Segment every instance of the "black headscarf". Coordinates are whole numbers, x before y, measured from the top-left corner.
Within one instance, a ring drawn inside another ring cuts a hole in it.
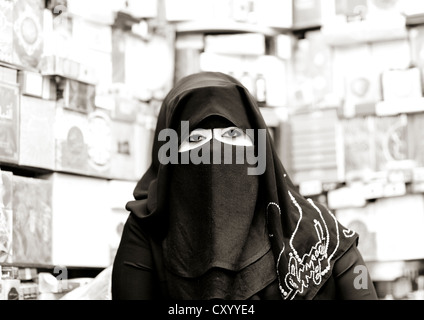
[[[278,156],[259,108],[254,98],[242,84],[231,76],[217,72],[204,72],[190,75],[180,80],[164,99],[159,115],[153,143],[151,166],[139,181],[134,191],[135,200],[127,202],[127,209],[138,217],[152,237],[162,241],[164,250],[164,259],[170,282],[184,291],[176,291],[174,295],[186,298],[201,294],[201,298],[229,298],[244,299],[276,277],[282,299],[312,299],[330,276],[335,262],[357,239],[357,234],[342,226],[325,206],[302,196],[287,174]],[[161,164],[160,149],[168,142],[158,138],[163,129],[172,129],[179,133],[182,121],[189,121],[189,130],[204,125],[214,127],[215,123],[207,121],[213,118],[220,123],[229,123],[244,129],[266,130],[264,150],[259,147],[260,138],[255,139],[254,151],[256,155],[264,157],[265,171],[258,176],[241,173],[248,165],[233,164],[221,166],[203,165]],[[215,216],[216,210],[211,208],[205,216],[195,216],[195,210],[186,210],[191,206],[199,208],[203,203],[205,207],[222,207],[228,211],[228,216],[221,212]],[[199,191],[193,187],[197,181],[202,181],[205,189],[218,191],[206,193],[195,202],[189,195]],[[201,291],[198,286],[210,289]],[[236,227],[238,232],[230,233]],[[239,179],[246,179],[241,184]],[[232,195],[226,197],[229,191]]]

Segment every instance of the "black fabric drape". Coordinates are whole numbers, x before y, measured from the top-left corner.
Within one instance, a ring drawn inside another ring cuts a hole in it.
[[[260,175],[260,195],[258,199],[258,209],[264,216],[273,255],[276,276],[282,299],[313,299],[317,293],[331,276],[335,262],[347,252],[358,240],[358,235],[340,224],[332,213],[323,205],[302,196],[292,182],[278,156],[268,131],[266,131],[265,154],[261,155],[266,165],[264,173]],[[164,100],[158,117],[158,121],[154,137],[151,166],[139,181],[134,191],[134,200],[128,202],[126,207],[147,231],[150,237],[159,241],[166,238],[169,228],[169,198],[170,166],[161,164],[158,157],[159,151],[166,141],[159,141],[158,136],[161,130],[168,128],[178,130],[182,120],[190,120],[190,126],[194,126],[206,117],[215,114],[234,120],[236,125],[267,130],[267,126],[254,98],[239,81],[225,74],[217,72],[204,72],[183,78],[169,93]],[[212,98],[211,103],[203,103],[201,108],[196,108],[197,104],[190,104],[188,108],[186,102],[192,95],[206,99]],[[236,90],[239,95],[239,101],[225,98],[233,96]],[[213,104],[214,97],[223,103]]]

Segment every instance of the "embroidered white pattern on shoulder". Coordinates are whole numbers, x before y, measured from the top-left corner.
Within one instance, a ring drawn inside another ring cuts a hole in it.
[[[354,231],[351,229],[345,229],[344,228],[343,233],[346,238],[350,238],[354,236],[355,235],[355,231]]]
[[[300,257],[294,245],[294,240],[299,228],[301,222],[303,218],[303,210],[293,195],[288,191],[289,196],[300,215],[295,229],[289,240],[290,249],[288,265],[288,271],[284,278],[284,287],[278,275],[279,287],[284,299],[293,299],[299,293],[303,293],[304,289],[309,288],[311,280],[316,285],[320,284],[324,275],[330,270],[330,262],[338,248],[339,244],[339,230],[336,222],[336,246],[333,252],[329,254],[329,246],[330,234],[326,223],[320,210],[312,200],[308,199],[309,204],[317,211],[320,219],[314,219],[314,224],[317,237],[317,243],[311,247],[309,251]],[[335,216],[328,210],[331,217],[336,221]],[[277,271],[280,260],[281,251],[277,264]]]

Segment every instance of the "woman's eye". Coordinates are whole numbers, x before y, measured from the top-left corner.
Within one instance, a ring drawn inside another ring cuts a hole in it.
[[[205,139],[206,138],[202,135],[198,134],[192,134],[194,135],[190,135],[188,139],[190,143],[191,142],[199,142]]]
[[[227,128],[218,128],[214,129],[214,137],[221,142],[233,145],[246,146],[253,146],[253,142],[251,138],[247,135],[243,129],[236,127],[229,127]]]
[[[222,134],[223,137],[232,138],[234,138],[239,137],[243,135],[243,131],[241,129],[235,128],[233,128],[228,130]]]

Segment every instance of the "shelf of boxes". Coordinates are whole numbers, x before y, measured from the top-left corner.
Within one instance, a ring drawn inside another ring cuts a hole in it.
[[[94,276],[112,264],[126,215],[125,204],[130,199],[136,183],[148,167],[157,113],[164,95],[171,88],[173,71],[174,29],[163,26],[160,33],[151,33],[145,39],[127,27],[143,19],[155,19],[153,7],[149,9],[152,14],[147,17],[141,14],[125,24],[126,14],[114,15],[104,1],[89,14],[90,6],[77,0],[68,0],[67,7],[54,1],[32,0],[0,0],[0,10],[2,15],[0,51],[0,265],[6,268],[33,269],[53,274],[56,267],[66,268],[70,277]],[[145,13],[147,1],[141,5],[129,0],[126,8],[114,8],[120,12]],[[29,283],[22,290],[31,289]],[[162,61],[153,59],[156,54]],[[148,1],[152,6],[157,1]],[[120,21],[113,20],[119,16]]]

